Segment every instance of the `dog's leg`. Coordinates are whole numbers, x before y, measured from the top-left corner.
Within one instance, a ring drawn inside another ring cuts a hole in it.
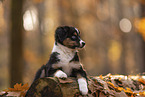
[[[67,78],[67,74],[60,70],[57,70],[54,75],[54,77],[63,78]]]
[[[87,95],[88,94],[88,90],[86,78],[82,77],[81,77],[79,78],[78,79],[79,89],[82,95]]]
[[[87,77],[86,73],[83,69],[82,66],[80,69],[76,71],[77,73],[77,77],[78,81],[79,89],[82,95],[87,95],[88,93],[88,88]]]
[[[45,70],[46,66],[44,64],[37,72],[35,76],[34,81],[40,78],[45,77]]]

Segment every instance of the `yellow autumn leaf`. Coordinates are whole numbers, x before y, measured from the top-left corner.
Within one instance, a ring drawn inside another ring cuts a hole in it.
[[[127,89],[126,87],[127,91],[133,91],[131,89],[127,87]]]
[[[100,75],[99,78],[103,79],[102,75]]]
[[[127,90],[123,89],[125,93],[134,94],[130,88],[126,88],[126,89]]]
[[[145,85],[145,80],[143,79],[138,79],[139,82]]]
[[[115,88],[119,91],[122,91],[124,89],[121,87],[117,87]]]
[[[145,96],[145,91],[143,92],[139,92],[140,97],[141,96]]]
[[[109,82],[106,82],[114,88],[116,88],[113,83]]]

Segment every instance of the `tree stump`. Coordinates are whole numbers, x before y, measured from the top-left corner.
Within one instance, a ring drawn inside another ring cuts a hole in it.
[[[78,85],[75,79],[74,78],[64,79],[66,80],[50,77],[46,78],[42,78],[37,80],[33,83],[28,91],[27,90],[26,97],[74,97],[75,93],[77,95],[78,92],[79,94]]]

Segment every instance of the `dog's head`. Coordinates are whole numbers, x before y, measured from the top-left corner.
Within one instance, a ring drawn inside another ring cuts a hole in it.
[[[56,44],[59,43],[69,48],[74,49],[79,48],[83,48],[85,46],[85,42],[84,41],[80,39],[80,32],[77,28],[68,26],[60,26],[62,27],[58,27],[55,32],[55,42]]]

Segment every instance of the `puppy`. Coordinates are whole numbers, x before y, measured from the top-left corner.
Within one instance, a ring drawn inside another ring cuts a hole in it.
[[[85,46],[85,42],[84,41],[80,39],[80,32],[77,28],[73,27],[65,26],[61,26],[63,27],[58,27],[55,32],[55,43],[53,48],[52,53],[49,60],[47,64],[42,66],[38,71],[36,74],[34,81],[38,79],[38,78],[45,77],[55,77],[62,78],[73,77],[77,78],[78,83],[79,87],[79,89],[82,95],[87,95],[88,91],[87,82],[87,76],[85,71],[84,71],[82,66],[80,62],[79,61],[78,50],[79,48],[83,48]]]

